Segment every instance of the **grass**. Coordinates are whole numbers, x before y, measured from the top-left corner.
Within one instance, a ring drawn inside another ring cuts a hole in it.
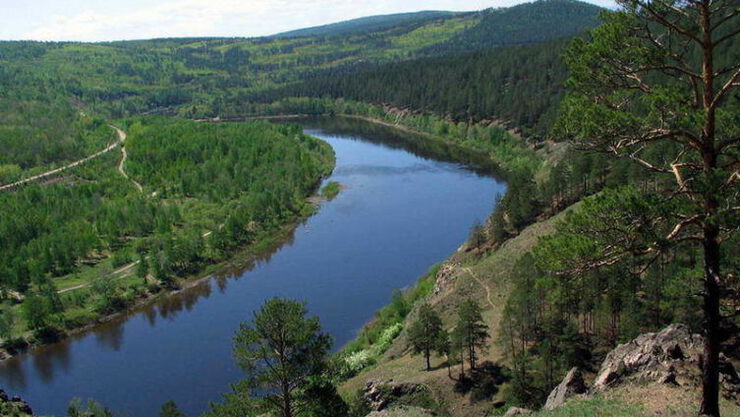
[[[563,406],[551,411],[542,411],[534,413],[533,416],[540,417],[590,417],[594,416],[607,417],[633,417],[644,416],[644,410],[636,406],[624,403],[618,400],[605,398],[601,396],[585,399],[579,399],[568,402]]]
[[[553,231],[555,223],[562,215],[534,224],[496,250],[479,258],[469,254],[461,253],[453,255],[445,268],[444,280],[437,282],[437,276],[441,266],[437,265],[412,289],[406,292],[408,299],[414,301],[408,307],[412,311],[402,323],[413,318],[413,308],[422,300],[431,304],[440,314],[447,329],[453,328],[459,305],[468,297],[478,301],[484,310],[483,317],[494,337],[488,350],[481,356],[481,360],[499,361],[502,357],[495,338],[499,321],[510,286],[508,275],[520,257],[531,249],[540,237]],[[343,383],[339,389],[345,395],[350,395],[363,387],[366,381],[371,379],[386,380],[391,379],[399,383],[407,382],[424,384],[430,388],[436,401],[442,405],[454,416],[484,416],[491,410],[491,401],[474,402],[454,391],[454,383],[448,377],[444,358],[434,357],[432,361],[433,370],[427,373],[422,356],[412,356],[407,349],[408,342],[404,331],[394,340],[387,352],[378,358],[374,364]],[[379,311],[376,321],[367,326],[352,345],[367,346],[363,342],[376,332],[375,326],[381,327],[382,319],[392,311],[390,305]],[[490,290],[493,307],[487,302],[487,294],[478,281],[466,271],[468,267]],[[439,293],[434,293],[435,286],[439,288]]]

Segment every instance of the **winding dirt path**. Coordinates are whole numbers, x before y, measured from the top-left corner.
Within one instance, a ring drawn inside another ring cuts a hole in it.
[[[497,306],[492,302],[491,292],[490,288],[483,282],[483,280],[478,277],[469,267],[465,267],[464,270],[468,273],[485,289],[486,293],[486,297],[489,304],[493,309]]]
[[[139,183],[133,179],[125,172],[124,165],[127,158],[127,153],[125,145],[125,141],[127,137],[126,133],[120,129],[116,127],[111,125],[112,128],[115,129],[118,134],[122,148],[121,147],[122,156],[117,168],[122,175],[124,177],[131,182],[132,182],[139,192],[143,193],[143,186]]]
[[[43,179],[80,165],[91,160],[99,157],[109,152],[117,147],[117,146],[122,144],[126,137],[125,133],[116,127],[111,126],[118,133],[118,140],[100,151],[89,156],[66,165],[34,176],[29,178],[12,183],[0,186],[0,192],[11,190],[29,183]]]

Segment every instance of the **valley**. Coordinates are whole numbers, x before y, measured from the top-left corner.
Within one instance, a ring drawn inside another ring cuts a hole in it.
[[[618,1],[608,9],[575,0],[540,0],[467,12],[426,11],[372,16],[259,37],[202,37],[86,42],[0,41],[0,389],[0,414],[89,416],[324,417],[500,416],[525,414],[541,416],[740,416],[740,318],[738,176],[740,109],[740,13],[732,0]]]

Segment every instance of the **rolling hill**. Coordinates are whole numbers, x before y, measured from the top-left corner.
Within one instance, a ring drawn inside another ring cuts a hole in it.
[[[418,27],[433,21],[444,20],[449,18],[470,15],[475,13],[461,13],[441,11],[420,11],[422,12],[391,14],[366,17],[335,23],[285,32],[274,35],[271,37],[280,38],[323,37],[331,37],[353,35],[359,35],[393,29]]]

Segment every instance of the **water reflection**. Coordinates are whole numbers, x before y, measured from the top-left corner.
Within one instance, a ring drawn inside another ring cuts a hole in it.
[[[120,351],[123,341],[124,331],[124,327],[119,325],[107,326],[95,333],[95,338],[99,345],[100,346],[115,351]]]
[[[318,314],[326,330],[335,337],[337,346],[347,342],[378,308],[387,303],[393,289],[409,285],[432,264],[443,259],[459,246],[473,222],[488,215],[496,193],[502,191],[504,186],[481,174],[487,170],[473,161],[475,157],[446,144],[428,145],[365,123],[348,120],[330,122],[314,120],[307,122],[315,134],[325,139],[336,149],[338,166],[331,179],[350,186],[336,199],[323,205],[317,214],[258,253],[247,251],[237,254],[214,275],[173,295],[154,299],[149,305],[122,315],[91,332],[0,364],[0,384],[28,399],[34,408],[44,414],[63,414],[70,397],[92,397],[118,410],[137,416],[154,415],[161,404],[171,398],[189,415],[197,415],[242,375],[231,359],[231,338],[240,321],[249,317],[267,297],[278,295],[308,301],[312,314]],[[460,159],[480,168],[474,172],[459,165]],[[345,129],[348,137],[335,137]]]
[[[34,369],[43,382],[48,383],[53,382],[55,375],[55,373],[61,371],[65,373],[69,372],[70,366],[70,350],[69,352],[70,341],[68,340],[57,344],[54,349],[50,349],[44,352],[46,354],[33,356],[33,365]]]

